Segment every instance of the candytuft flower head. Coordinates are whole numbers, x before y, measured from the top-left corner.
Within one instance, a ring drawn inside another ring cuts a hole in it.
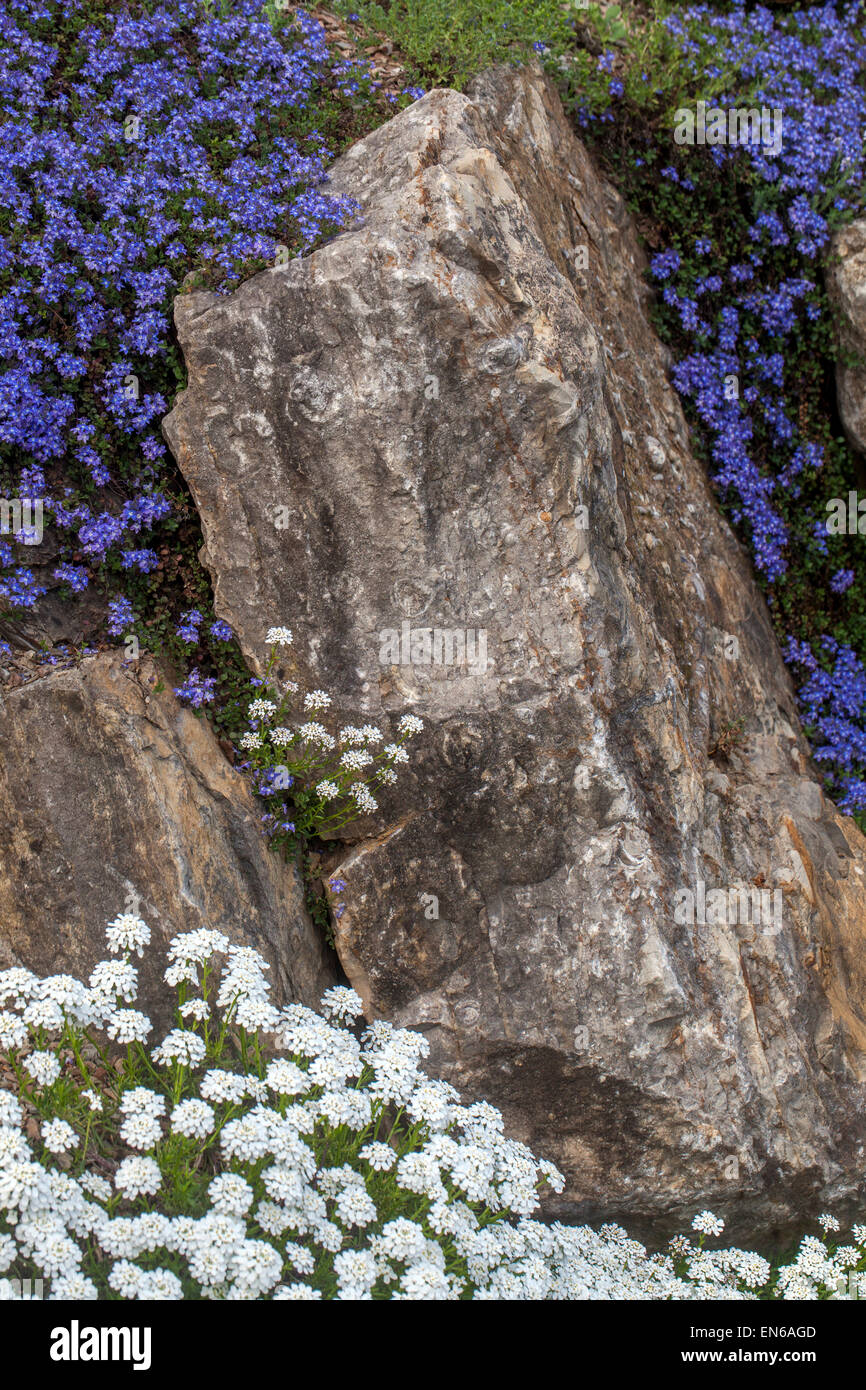
[[[724,1221],[708,1211],[703,1211],[695,1216],[692,1221],[692,1229],[701,1233],[713,1236],[720,1236],[724,1228]]]
[[[113,953],[132,952],[141,957],[146,946],[150,944],[151,938],[150,927],[135,913],[122,913],[107,926],[106,933],[109,949]]]
[[[115,1174],[114,1182],[118,1191],[128,1198],[134,1198],[141,1195],[152,1196],[161,1188],[162,1178],[158,1164],[153,1159],[146,1157],[130,1157],[121,1162]]]

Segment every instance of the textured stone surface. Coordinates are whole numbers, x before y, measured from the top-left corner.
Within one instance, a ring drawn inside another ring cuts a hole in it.
[[[861,360],[847,363],[841,357],[837,363],[836,376],[838,404],[844,427],[852,445],[866,455],[866,217],[850,224],[835,235],[832,241],[827,273],[828,287],[838,313],[837,325],[839,345],[845,354],[853,354]]]
[[[337,939],[343,966],[373,1013],[425,1031],[439,1072],[505,1108],[512,1127],[565,1168],[569,1185],[555,1210],[572,1217],[627,1216],[634,1230],[673,1224],[702,1204],[738,1217],[730,1231],[778,1226],[817,1203],[841,1203],[862,1183],[866,1062],[866,912],[864,839],[823,800],[798,726],[789,682],[744,554],[720,517],[666,378],[664,353],[648,324],[642,252],[621,200],[600,178],[542,75],[501,69],[480,79],[469,96],[436,90],[349,151],[335,166],[333,188],[359,198],[365,221],[304,260],[257,276],[228,298],[191,293],[175,306],[190,385],[164,424],[200,511],[218,608],[256,662],[270,623],[294,627],[296,672],[333,692],[340,709],[385,722],[410,709],[425,719],[416,776],[402,782],[335,860],[349,885]],[[416,627],[485,631],[487,666],[411,662],[383,643],[405,621]],[[780,889],[781,917],[756,920],[749,904],[713,924],[677,920],[683,892],[699,885]]]
[[[104,655],[83,662],[78,669],[53,673],[5,695],[0,702],[0,965],[22,964],[41,973],[68,972],[86,979],[95,962],[105,956],[104,925],[138,897],[140,912],[152,929],[152,950],[139,965],[142,1005],[165,1022],[159,954],[173,933],[203,927],[221,930],[237,942],[254,946],[270,961],[273,997],[316,1003],[335,973],[305,911],[301,888],[292,870],[267,850],[258,830],[257,815],[242,776],[227,763],[208,725],[177,703],[168,683],[157,693],[158,673],[148,658],[123,669],[120,656]]]

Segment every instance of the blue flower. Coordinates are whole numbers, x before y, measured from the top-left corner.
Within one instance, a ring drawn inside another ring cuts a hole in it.
[[[214,677],[202,677],[198,669],[194,668],[188,675],[182,686],[174,689],[174,693],[179,699],[186,700],[195,708],[200,708],[204,703],[212,701],[215,697],[215,689],[216,681]]]

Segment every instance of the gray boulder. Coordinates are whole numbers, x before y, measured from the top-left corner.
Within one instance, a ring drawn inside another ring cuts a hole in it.
[[[335,164],[331,188],[359,199],[364,220],[303,260],[259,274],[228,297],[193,292],[177,299],[176,322],[190,377],[164,428],[200,511],[217,606],[256,665],[271,623],[291,625],[297,639],[283,670],[330,690],[340,711],[390,725],[406,710],[425,719],[413,769],[373,817],[353,826],[331,861],[349,884],[336,942],[343,966],[372,1014],[425,1031],[438,1073],[503,1107],[514,1130],[564,1167],[569,1185],[551,1210],[570,1218],[624,1217],[635,1230],[669,1229],[705,1204],[734,1218],[730,1232],[778,1227],[816,1205],[841,1204],[862,1189],[866,1055],[866,844],[824,798],[797,722],[792,689],[747,559],[719,513],[666,375],[666,355],[648,323],[643,253],[623,202],[599,175],[548,81],[536,70],[497,69],[464,95],[437,89],[355,146]]]

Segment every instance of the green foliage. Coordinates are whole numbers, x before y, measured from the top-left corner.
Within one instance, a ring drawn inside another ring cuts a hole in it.
[[[392,0],[384,4],[374,0],[337,0],[334,9],[365,44],[374,45],[382,33],[394,41],[407,65],[409,79],[425,86],[463,87],[475,74],[492,63],[526,58],[535,42],[542,42],[560,51],[569,42],[572,32],[571,11],[557,0],[453,0]],[[349,15],[358,15],[359,22],[349,22]]]

